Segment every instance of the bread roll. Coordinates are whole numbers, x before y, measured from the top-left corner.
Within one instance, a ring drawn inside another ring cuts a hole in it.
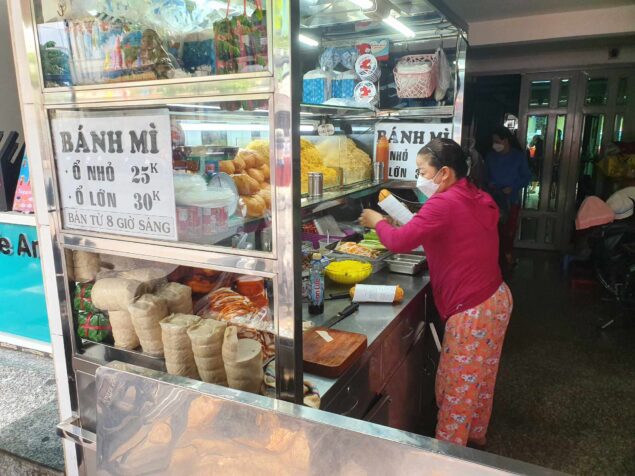
[[[264,198],[258,195],[251,196],[240,196],[243,202],[245,207],[247,216],[256,218],[261,217],[264,215],[267,209],[266,202]]]
[[[271,191],[267,189],[263,189],[255,196],[258,196],[264,199],[265,203],[267,209],[271,210]]]
[[[386,189],[382,189],[379,193],[379,200],[380,202],[392,195],[391,192]]]
[[[236,172],[236,168],[234,162],[231,160],[223,160],[225,161],[220,161],[219,166],[220,172],[226,173],[230,175],[232,175]]]
[[[268,181],[270,178],[270,166],[266,163],[257,169],[263,173],[264,178]]]
[[[192,343],[192,348],[197,369],[201,379],[205,382],[227,386],[227,379],[222,356],[222,348],[225,330],[227,326],[225,322],[222,322],[211,319],[204,319],[187,330],[188,335]]]
[[[113,311],[108,312],[110,322],[112,329],[112,334],[115,342],[115,346],[123,349],[132,350],[139,347],[140,342],[132,323],[131,316],[127,311]]]
[[[236,173],[240,173],[245,169],[246,165],[245,161],[241,158],[237,157],[232,161],[234,166],[235,170]]]
[[[258,181],[246,174],[236,174],[232,176],[240,195],[253,195],[259,192],[261,188]]]
[[[261,183],[265,182],[265,178],[263,172],[255,168],[251,168],[246,171],[248,175],[260,183]]]
[[[106,278],[97,280],[93,287],[92,292],[92,297],[93,305],[99,309],[110,311],[128,311],[128,306],[134,302],[139,297],[147,292],[147,286],[143,283],[139,281],[122,278]]]
[[[238,152],[236,157],[244,160],[246,169],[249,169],[262,166],[267,161],[264,157],[256,151],[247,149],[240,149]]]
[[[167,301],[160,297],[150,294],[145,294],[128,307],[134,329],[139,339],[143,352],[153,356],[162,357],[164,353],[163,349],[162,336],[160,321],[169,314]]]
[[[393,300],[393,304],[399,303],[403,300],[404,296],[404,290],[398,285],[396,286],[395,295]],[[351,299],[353,299],[355,295],[355,286],[353,286],[350,290],[349,294],[350,294]]]
[[[260,343],[251,339],[238,339],[236,326],[229,326],[225,331],[222,353],[224,363],[229,387],[240,390],[247,391],[254,393],[260,393],[264,375],[262,367],[262,347]]]

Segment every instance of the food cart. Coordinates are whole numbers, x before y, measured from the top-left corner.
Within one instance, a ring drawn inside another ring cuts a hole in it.
[[[68,474],[238,474],[250,471],[303,474],[329,463],[344,466],[350,455],[359,454],[359,466],[377,474],[401,460],[403,471],[417,467],[473,473],[500,470],[531,472],[531,468],[402,431],[430,434],[434,426],[434,381],[440,336],[427,277],[421,275],[422,253],[415,264],[392,257],[397,274],[389,272],[389,253],[357,244],[352,237],[364,232],[353,223],[363,207],[376,206],[378,192],[385,188],[406,195],[414,177],[415,151],[436,135],[460,141],[467,32],[459,19],[450,20],[429,2],[315,1],[198,2],[22,0],[8,5],[34,193],[60,408]],[[363,284],[390,286],[401,293],[397,302],[350,304],[351,284],[327,278],[323,313],[312,316],[303,297],[305,265],[318,250],[335,262],[360,261],[373,265]],[[372,176],[375,151],[382,136],[391,142],[384,176]],[[317,360],[337,355],[340,335],[353,349],[336,363]],[[320,173],[322,190],[309,192],[309,173]],[[384,461],[366,460],[365,450],[386,453]],[[309,335],[316,359],[307,358]]]

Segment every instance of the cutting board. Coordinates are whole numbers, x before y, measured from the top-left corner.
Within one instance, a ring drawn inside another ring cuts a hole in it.
[[[304,371],[328,378],[338,378],[363,353],[367,346],[367,337],[362,334],[318,327],[304,333],[303,343]],[[317,331],[325,331],[334,340],[327,342]]]

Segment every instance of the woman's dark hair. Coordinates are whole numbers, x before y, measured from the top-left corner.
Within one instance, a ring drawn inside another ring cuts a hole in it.
[[[438,170],[443,167],[448,167],[454,170],[457,180],[469,176],[469,171],[468,160],[460,145],[451,139],[441,138],[435,138],[429,142],[419,150],[418,155],[426,155],[430,157],[429,161],[430,165],[434,167]]]
[[[503,126],[498,126],[492,131],[492,135],[496,135],[501,139],[507,139],[511,148],[514,148],[518,150],[523,151],[523,149],[520,144],[515,134],[512,133],[507,127]]]

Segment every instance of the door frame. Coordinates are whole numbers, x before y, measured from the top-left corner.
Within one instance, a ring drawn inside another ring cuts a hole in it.
[[[585,116],[589,114],[606,114],[602,135],[602,144],[612,141],[616,114],[622,114],[624,118],[624,140],[635,141],[635,64],[626,64],[608,68],[600,66],[586,69],[565,69],[557,71],[535,72],[522,74],[519,110],[519,119],[518,140],[526,146],[527,118],[531,115],[549,115],[547,140],[545,142],[545,157],[541,184],[549,185],[552,173],[555,120],[558,115],[566,114],[566,123],[558,189],[558,209],[562,208],[560,212],[548,212],[548,194],[542,192],[538,210],[521,210],[515,247],[523,248],[560,251],[567,252],[571,247],[571,237],[574,232],[574,220],[577,212],[576,205],[577,188],[580,169],[580,159]],[[585,104],[587,79],[600,77],[608,79],[607,101],[605,105],[593,106]],[[552,80],[549,107],[529,108],[530,83],[537,80]],[[532,242],[519,240],[522,218],[538,218],[537,242]],[[557,108],[559,89],[559,79],[570,78],[569,98],[567,107]],[[628,77],[628,104],[616,105],[619,78]],[[546,218],[556,218],[553,243],[545,245],[544,240]],[[558,81],[558,87],[553,87],[554,81]]]
[[[557,250],[562,248],[565,237],[563,232],[566,220],[565,216],[566,207],[571,190],[568,185],[570,181],[571,162],[575,159],[575,147],[573,143],[576,136],[576,112],[577,96],[579,92],[579,71],[560,71],[537,73],[527,73],[522,75],[519,111],[519,118],[518,139],[525,148],[527,141],[527,125],[529,116],[548,116],[547,132],[545,137],[539,205],[537,210],[527,209],[521,209],[515,245],[520,248],[547,250]],[[558,203],[556,211],[548,211],[550,186],[553,172],[555,132],[557,117],[565,114],[566,119],[559,171],[560,176],[557,189]],[[551,81],[549,106],[529,108],[529,102],[532,81]],[[536,237],[536,241],[520,240],[521,225],[523,218],[534,218],[538,221]],[[569,92],[567,106],[563,107],[558,107],[561,79],[569,79]],[[552,236],[552,242],[546,244],[544,240],[548,218],[555,220]]]

